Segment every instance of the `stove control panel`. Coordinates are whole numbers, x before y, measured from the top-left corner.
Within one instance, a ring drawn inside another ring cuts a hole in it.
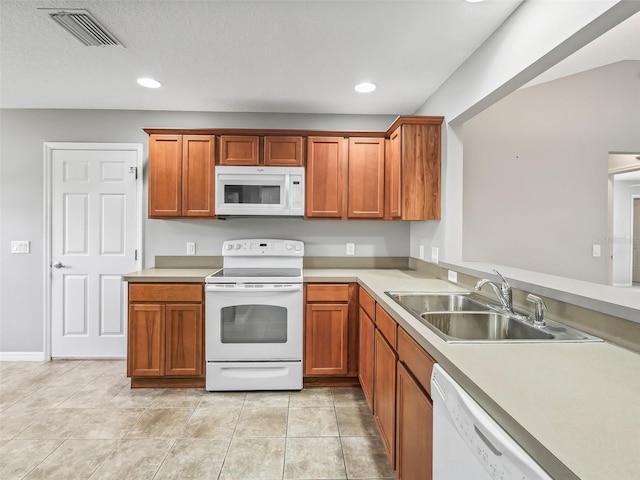
[[[240,239],[238,240],[231,240],[223,242],[222,251],[222,256],[289,256],[300,257],[304,255],[304,242],[294,240],[272,239]]]

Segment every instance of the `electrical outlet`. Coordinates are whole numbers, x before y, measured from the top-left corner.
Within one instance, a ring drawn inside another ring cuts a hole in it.
[[[455,271],[448,270],[448,280],[453,283],[456,283],[457,285],[457,272]]]
[[[600,257],[601,255],[601,245],[597,244],[593,244],[592,253],[593,257]]]
[[[439,249],[436,247],[432,247],[431,250],[431,260],[432,262],[437,264],[438,263],[439,255]]]
[[[346,255],[355,255],[355,243],[347,243],[346,246]]]
[[[420,245],[419,248],[419,257],[420,259],[424,259],[425,252],[424,249],[424,245]]]
[[[196,243],[194,242],[187,242],[187,255],[195,255],[196,253]]]
[[[14,254],[26,254],[30,253],[30,241],[11,241],[11,253]]]

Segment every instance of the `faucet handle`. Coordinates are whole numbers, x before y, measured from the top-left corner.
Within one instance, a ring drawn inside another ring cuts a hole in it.
[[[534,325],[539,326],[543,326],[547,323],[544,322],[544,311],[546,311],[546,307],[545,303],[541,298],[537,296],[532,294],[528,294],[526,298],[527,301],[534,303],[534,312],[533,317]]]
[[[510,286],[509,284],[503,275],[495,269],[493,269],[493,272],[501,279],[502,283],[505,288],[510,288]]]

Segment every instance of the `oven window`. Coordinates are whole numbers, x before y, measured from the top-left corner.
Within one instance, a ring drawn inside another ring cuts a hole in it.
[[[248,204],[271,205],[279,205],[281,196],[281,185],[224,185],[224,200],[225,204]]]
[[[254,343],[258,344],[273,343],[287,343],[287,309],[283,307],[270,305],[242,305],[221,308],[221,343]]]

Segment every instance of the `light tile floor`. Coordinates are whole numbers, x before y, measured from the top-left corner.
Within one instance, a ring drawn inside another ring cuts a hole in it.
[[[50,362],[0,362],[0,476],[1,480],[20,479],[137,479],[277,480],[286,479],[394,479],[374,422],[359,388],[317,388],[294,392],[212,393],[194,389],[130,389],[124,361],[54,361]]]

